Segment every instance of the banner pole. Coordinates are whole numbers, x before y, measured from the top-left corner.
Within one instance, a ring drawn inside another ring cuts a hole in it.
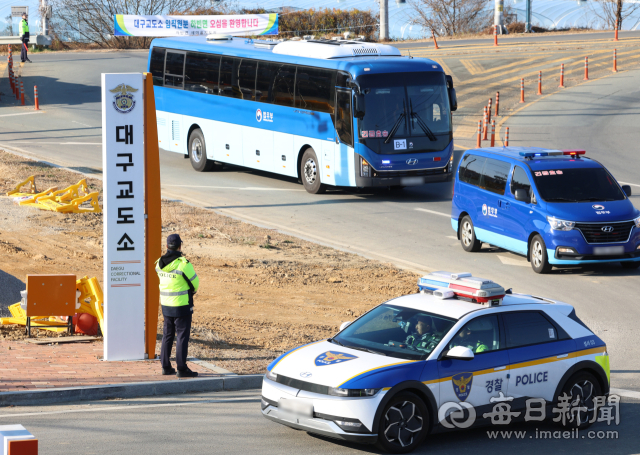
[[[144,138],[145,160],[145,226],[146,230],[145,243],[145,351],[148,359],[155,359],[156,338],[158,323],[159,297],[159,279],[155,270],[155,262],[162,255],[161,244],[162,239],[161,224],[161,193],[159,152],[153,80],[151,73],[144,73]]]

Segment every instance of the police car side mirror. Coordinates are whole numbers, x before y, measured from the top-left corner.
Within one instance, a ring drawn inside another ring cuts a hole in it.
[[[444,358],[449,359],[467,360],[471,360],[474,358],[474,354],[472,350],[467,347],[463,346],[456,346],[451,349],[445,354]]]
[[[347,322],[343,322],[340,326],[340,328],[339,330],[341,331],[348,327],[352,322],[353,321],[345,321]]]
[[[529,197],[528,192],[524,189],[516,189],[515,192],[515,198],[517,201],[529,203],[531,202],[531,198]]]
[[[628,185],[622,185],[622,189],[627,197],[631,196],[632,195],[632,191],[630,186]]]

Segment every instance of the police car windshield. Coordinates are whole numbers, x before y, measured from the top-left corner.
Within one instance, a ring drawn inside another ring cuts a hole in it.
[[[589,202],[622,200],[626,198],[613,178],[604,168],[572,168],[543,171],[533,171],[536,185],[542,199],[548,202]]]
[[[417,310],[384,304],[379,306],[351,324],[332,340],[345,346],[393,357],[411,360],[418,360],[425,359],[439,343],[442,338],[451,328],[457,320]]]
[[[441,150],[450,143],[451,127],[448,94],[444,74],[437,72],[414,73],[374,74],[361,76],[357,79],[365,96],[365,117],[357,123],[360,141],[376,152],[388,154],[414,152],[419,149],[423,151],[434,150]],[[398,120],[398,126],[392,138],[406,140],[414,145],[403,149],[395,147],[387,140]]]

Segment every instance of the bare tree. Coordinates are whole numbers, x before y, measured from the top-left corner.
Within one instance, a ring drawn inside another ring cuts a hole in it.
[[[410,7],[416,14],[414,22],[420,25],[425,29],[432,30],[437,34],[441,34],[452,35],[464,33],[471,33],[479,31],[488,25],[492,16],[493,11],[485,9],[490,0],[411,0],[408,2]]]
[[[197,8],[202,6],[205,0],[53,0],[52,4],[55,20],[64,25],[65,32],[72,35],[79,41],[97,44],[102,47],[112,48],[133,48],[148,47],[153,38],[147,37],[133,37],[113,36],[114,30],[114,14],[155,15],[167,14],[171,12]]]
[[[624,20],[640,8],[640,3],[626,0],[592,0],[591,8],[595,15],[602,20],[606,28],[612,29],[615,28],[616,20],[618,21],[618,28],[620,29]]]

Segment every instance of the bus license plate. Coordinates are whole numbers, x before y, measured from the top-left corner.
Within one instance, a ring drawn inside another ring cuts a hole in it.
[[[595,256],[596,255],[600,256],[611,255],[623,255],[624,253],[624,247],[622,246],[612,246],[610,247],[594,247],[593,251]]]
[[[302,417],[313,418],[313,406],[311,402],[306,400],[296,399],[290,399],[280,398],[278,407],[283,411],[290,413],[296,416]]]

